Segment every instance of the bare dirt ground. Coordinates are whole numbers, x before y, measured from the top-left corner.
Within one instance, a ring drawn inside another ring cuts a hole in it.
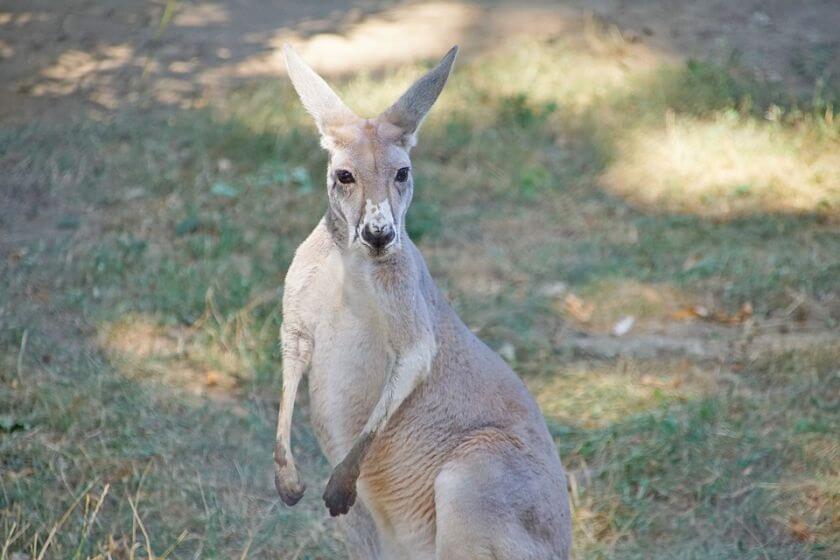
[[[11,0],[0,6],[0,119],[18,121],[90,111],[106,113],[127,105],[152,108],[169,106],[196,107],[243,79],[283,73],[279,50],[284,41],[292,41],[325,74],[339,74],[390,67],[404,61],[433,57],[453,43],[461,44],[467,57],[515,35],[587,38],[592,22],[609,25],[634,49],[660,59],[705,56],[721,58],[736,56],[763,78],[794,88],[813,85],[812,70],[797,56],[803,49],[818,53],[837,69],[840,59],[840,11],[832,0],[708,2],[594,0],[554,2],[431,2],[372,0],[345,3],[339,0],[295,1],[242,0],[196,1],[69,0],[58,4],[49,0]]]

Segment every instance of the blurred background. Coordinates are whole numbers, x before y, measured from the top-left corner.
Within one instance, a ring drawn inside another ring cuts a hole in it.
[[[840,122],[835,114],[840,88],[840,9],[835,1],[572,0],[559,2],[172,0],[4,0],[0,6],[0,556],[14,560],[49,558],[345,558],[341,538],[319,498],[329,473],[308,425],[305,391],[297,411],[294,445],[309,492],[295,509],[282,506],[273,489],[271,456],[280,383],[279,293],[294,250],[323,214],[325,158],[314,128],[287,82],[279,48],[287,40],[326,77],[359,115],[376,115],[453,44],[463,47],[451,81],[423,128],[413,157],[417,188],[407,225],[438,282],[468,325],[516,368],[540,403],[569,473],[578,558],[838,558],[840,551]]]

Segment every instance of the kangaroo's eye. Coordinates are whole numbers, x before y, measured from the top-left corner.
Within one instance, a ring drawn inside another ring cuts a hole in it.
[[[396,175],[395,180],[398,182],[404,182],[407,180],[409,171],[409,167],[405,167],[400,169],[399,169]]]
[[[343,169],[336,170],[336,176],[339,182],[343,184],[350,184],[355,183],[355,179],[352,173],[348,171]]]

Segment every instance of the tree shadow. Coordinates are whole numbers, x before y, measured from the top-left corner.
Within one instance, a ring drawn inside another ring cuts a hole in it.
[[[284,72],[279,50],[284,40],[297,44],[320,71],[330,75],[375,71],[438,56],[454,43],[460,43],[468,57],[498,49],[499,40],[556,38],[605,51],[634,52],[661,61],[688,56],[725,56],[738,51],[749,67],[789,88],[837,83],[837,43],[833,38],[837,17],[829,2],[804,8],[771,4],[757,11],[741,4],[719,9],[716,5],[668,6],[657,0],[612,6],[587,1],[547,2],[515,2],[477,1],[424,3],[384,0],[357,2],[172,2],[130,3],[114,0],[92,4],[75,1],[56,7],[48,2],[8,2],[0,16],[0,25],[7,33],[0,47],[4,59],[3,78],[12,87],[3,91],[4,119],[58,118],[72,112],[92,111],[101,118],[127,106],[149,109],[199,107],[220,90],[225,91],[245,79],[277,75]]]
[[[5,81],[15,86],[3,92],[6,119],[58,118],[72,111],[90,111],[101,118],[123,109],[199,108],[220,91],[228,91],[245,79],[285,74],[280,48],[285,41],[294,42],[321,72],[331,75],[374,71],[441,55],[458,41],[477,52],[491,45],[487,31],[513,31],[511,27],[498,28],[506,19],[486,6],[455,2],[420,3],[377,0],[370,2],[213,2],[161,2],[127,4],[117,1],[92,5],[74,1],[59,8],[28,2],[8,5],[0,23],[9,33],[3,47]],[[505,11],[526,19],[534,10],[556,23],[564,20],[547,9],[523,6]],[[550,28],[544,21],[540,27],[545,34]],[[483,17],[488,26],[482,27],[478,19]]]

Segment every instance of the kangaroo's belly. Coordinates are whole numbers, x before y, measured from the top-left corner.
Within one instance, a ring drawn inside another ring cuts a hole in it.
[[[447,443],[443,438],[429,433],[428,426],[415,422],[405,414],[397,413],[389,427],[376,439],[364,461],[357,486],[359,494],[375,519],[386,548],[391,553],[385,557],[413,559],[434,558],[436,511],[434,487],[435,480],[446,457]]]
[[[313,355],[309,379],[309,388],[312,422],[321,447],[331,464],[336,465],[351,448],[354,440],[360,433],[380,394],[387,374],[393,362],[393,353],[389,348],[385,334],[376,327],[376,319],[339,309],[333,309],[324,313],[324,319],[315,327]]]

